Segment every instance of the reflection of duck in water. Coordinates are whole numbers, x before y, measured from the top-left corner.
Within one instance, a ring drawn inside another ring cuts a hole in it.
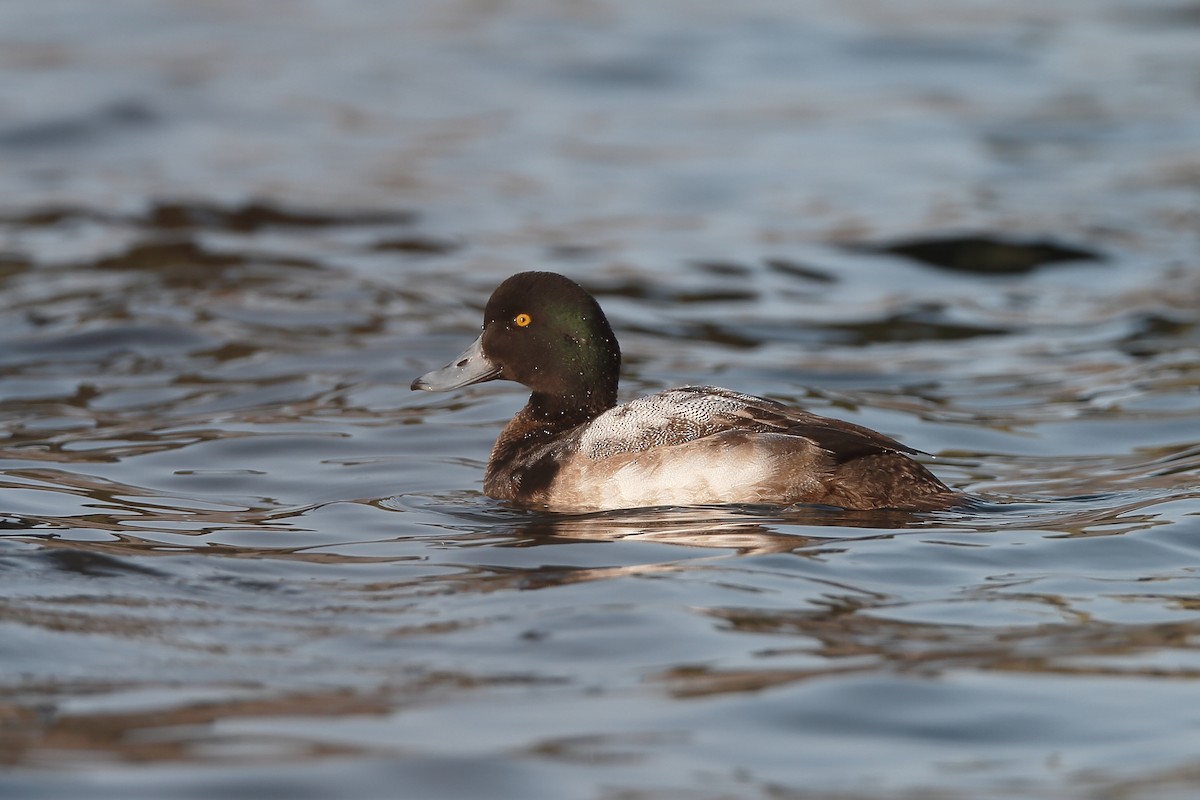
[[[525,272],[510,277],[497,288],[486,305],[483,334],[453,362],[413,381],[412,389],[444,391],[493,379],[515,380],[533,390],[528,403],[507,425],[494,446],[485,476],[485,494],[521,505],[563,511],[728,503],[814,503],[853,509],[897,508],[918,510],[944,508],[962,499],[907,454],[918,452],[871,429],[717,387],[685,387],[616,405],[621,352],[606,318],[595,299],[571,280],[552,272]]]
[[[489,525],[487,534],[513,536],[520,546],[626,541],[638,541],[677,546],[733,551],[739,554],[790,553],[817,556],[849,547],[851,542],[894,537],[902,530],[923,528],[930,524],[929,519],[911,511],[897,510],[849,511],[828,507],[800,505],[788,508],[738,505],[615,510],[606,512],[533,514],[510,526]],[[651,564],[629,565],[630,572],[653,571]],[[675,569],[681,562],[670,561],[656,567]]]

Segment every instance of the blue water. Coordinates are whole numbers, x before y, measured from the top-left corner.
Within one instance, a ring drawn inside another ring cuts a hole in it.
[[[1193,798],[1200,782],[1200,215],[1200,53],[1195,9],[1172,3],[1027,2],[542,4],[328,3],[252,6],[128,0],[101,5],[9,2],[0,15],[0,328],[0,795],[24,798],[362,797],[563,799]],[[563,271],[595,292],[625,351],[623,397],[703,381],[764,395],[876,428],[930,453],[930,468],[980,502],[956,511],[920,514],[750,507],[550,515],[508,508],[479,493],[490,444],[525,398],[517,385],[492,383],[441,396],[409,392],[410,379],[456,355],[476,334],[486,296],[506,275],[528,268]]]

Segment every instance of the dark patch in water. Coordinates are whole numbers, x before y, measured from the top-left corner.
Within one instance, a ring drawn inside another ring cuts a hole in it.
[[[739,349],[753,349],[761,346],[764,340],[745,332],[739,332],[730,328],[711,323],[687,324],[681,327],[672,327],[668,330],[662,328],[632,324],[625,324],[622,329],[629,333],[649,336],[687,339],[692,342],[704,342]],[[627,360],[631,363],[637,359],[632,356]]]
[[[39,520],[8,513],[0,515],[0,531],[27,530],[50,527],[49,525]]]
[[[690,327],[686,335],[694,341],[704,341],[740,349],[752,349],[758,347],[763,343],[760,339],[748,336],[734,331],[728,328],[711,323],[707,323]]]
[[[394,251],[414,255],[438,255],[447,254],[462,247],[458,242],[430,237],[415,235],[410,236],[386,239],[376,243],[372,246],[373,251],[388,252]]]
[[[757,292],[752,291],[728,289],[712,289],[680,292],[672,295],[671,299],[679,303],[689,304],[706,303],[742,302],[752,301],[758,297]]]
[[[80,145],[112,133],[116,133],[144,128],[158,122],[158,115],[146,105],[137,101],[127,100],[108,104],[93,111],[76,116],[19,125],[0,131],[0,146],[25,149],[68,147]]]
[[[216,252],[208,249],[189,239],[139,242],[122,253],[97,260],[91,265],[98,269],[123,270],[155,274],[168,285],[179,287],[205,287],[235,268],[269,264],[279,267],[316,270],[321,269],[320,265],[301,259],[252,254]]]
[[[881,245],[869,245],[863,248],[870,251],[897,255],[934,267],[951,271],[984,275],[1003,275],[1026,274],[1042,266],[1060,263],[1104,260],[1104,255],[1080,247],[1056,243],[1048,240],[1008,241],[981,235],[905,240]]]
[[[1131,22],[1149,27],[1161,27],[1174,28],[1200,26],[1200,4],[1184,2],[1177,5],[1156,7],[1152,4],[1146,4],[1146,8],[1133,5],[1118,12],[1120,16],[1126,18]]]
[[[410,224],[416,219],[415,213],[408,211],[359,210],[355,211],[328,211],[289,208],[258,199],[240,205],[226,206],[203,202],[161,202],[152,207],[143,222],[156,228],[177,229],[212,229],[239,232],[252,232],[271,227],[328,227],[344,225],[369,225]]]
[[[711,274],[726,276],[737,276],[737,277],[750,275],[752,271],[751,267],[734,262],[713,260],[711,261],[706,260],[692,262],[695,267]]]
[[[148,242],[134,245],[121,254],[97,260],[94,264],[96,268],[158,272],[186,267],[214,267],[219,268],[245,263],[245,259],[239,255],[214,253],[189,240],[164,242]]]
[[[822,329],[835,332],[843,342],[859,345],[894,342],[937,341],[955,341],[985,336],[1009,334],[1008,328],[952,322],[945,319],[943,307],[933,304],[928,304],[880,318],[861,321],[823,325]]]
[[[67,221],[83,220],[107,223],[117,223],[122,221],[121,216],[82,207],[65,205],[50,205],[23,212],[0,215],[0,222],[29,227],[51,227]]]
[[[164,201],[153,204],[144,214],[120,215],[80,206],[53,205],[9,215],[0,215],[0,221],[32,227],[46,227],[77,220],[93,221],[114,224],[123,223],[163,230],[216,230],[241,233],[250,233],[273,227],[330,227],[346,225],[409,225],[417,219],[416,213],[404,210],[375,210],[333,211],[289,208],[263,200],[253,200],[241,204],[223,205],[202,201]]]
[[[31,262],[26,258],[17,254],[11,253],[0,252],[0,283],[13,276],[27,271],[31,266]]]
[[[674,291],[666,287],[643,283],[630,282],[599,287],[593,286],[584,287],[596,297],[613,296],[652,301],[658,303],[690,304],[750,301],[757,298],[757,293],[749,290],[718,288]]]
[[[605,285],[598,285],[590,284],[583,286],[587,291],[597,297],[620,297],[643,300],[661,298],[661,292],[647,282],[627,282]]]
[[[1136,320],[1136,330],[1120,340],[1120,348],[1129,355],[1136,357],[1151,357],[1183,347],[1194,347],[1194,335],[1198,328],[1198,323],[1192,319],[1183,319],[1163,313],[1147,313]]]
[[[562,245],[554,245],[547,248],[547,257],[556,260],[573,260],[587,258],[601,252],[602,248],[594,246],[569,244]]]
[[[816,283],[830,284],[836,283],[838,279],[833,275],[825,271],[790,260],[784,259],[767,259],[764,263],[772,271]]]
[[[193,354],[197,357],[210,358],[219,362],[226,362],[248,358],[261,352],[262,348],[243,341],[229,342],[210,350],[199,351]]]
[[[137,574],[155,576],[162,575],[159,571],[135,564],[128,560],[88,551],[68,548],[56,548],[40,552],[37,557],[48,564],[55,570],[70,572],[89,577],[116,577],[129,574]]]

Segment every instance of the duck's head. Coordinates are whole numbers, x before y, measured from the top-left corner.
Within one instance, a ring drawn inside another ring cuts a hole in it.
[[[606,318],[597,301],[581,287],[563,275],[547,272],[523,272],[506,279],[492,294],[486,306],[482,335],[461,354],[444,367],[417,378],[411,385],[412,390],[446,391],[494,379],[512,380],[532,389],[535,402],[556,407],[561,405],[597,413],[615,404],[621,352]]]

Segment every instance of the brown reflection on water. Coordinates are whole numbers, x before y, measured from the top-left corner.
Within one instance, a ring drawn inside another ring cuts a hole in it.
[[[241,233],[249,233],[268,228],[315,228],[350,225],[408,225],[416,220],[416,214],[408,211],[385,211],[377,209],[341,210],[290,208],[268,200],[251,200],[241,203],[230,204],[202,201],[158,200],[142,213],[118,214],[82,206],[68,205],[54,205],[1,215],[0,222],[29,227],[51,227],[67,222],[88,221],[136,226],[152,230],[202,229]]]
[[[1073,623],[991,628],[918,623],[877,617],[855,600],[843,598],[818,611],[770,611],[753,609],[715,608],[701,612],[723,623],[728,630],[751,634],[770,634],[796,638],[801,644],[759,652],[764,659],[801,656],[820,659],[820,666],[805,668],[728,668],[679,665],[655,676],[675,696],[692,696],[751,691],[838,674],[883,670],[933,676],[955,669],[1002,672],[1123,677],[1145,677],[1200,680],[1200,667],[1138,666],[1136,656],[1171,650],[1200,654],[1200,620],[1139,625],[1121,625],[1091,620],[1081,614]],[[1022,598],[1055,607],[1067,605],[1056,595],[1029,595]]]
[[[600,541],[638,540],[692,547],[727,549],[742,555],[799,551],[816,546],[859,539],[886,537],[899,529],[924,527],[932,518],[926,514],[896,510],[854,511],[814,506],[774,507],[768,506],[716,507],[642,509],[588,514],[538,515],[508,531],[536,545],[583,540]],[[862,528],[862,536],[826,536],[817,532],[822,528]],[[801,528],[807,529],[805,533],[795,532]]]
[[[227,763],[230,758],[253,762],[266,757],[283,762],[320,757],[355,755],[377,755],[394,750],[386,747],[346,746],[318,738],[256,736],[251,741],[213,729],[218,723],[245,718],[335,718],[388,713],[408,694],[410,701],[439,685],[455,684],[447,677],[415,682],[401,690],[393,689],[359,693],[348,689],[290,693],[274,697],[224,699],[137,712],[55,712],[52,703],[40,709],[0,701],[0,765],[49,766],[67,761],[77,765],[90,759],[142,763],[213,761]],[[50,687],[50,698],[59,693],[74,697],[87,692],[86,687],[55,687]],[[98,694],[122,687],[91,687]],[[246,687],[228,686],[230,695],[245,691]],[[139,692],[154,688],[140,684]]]

